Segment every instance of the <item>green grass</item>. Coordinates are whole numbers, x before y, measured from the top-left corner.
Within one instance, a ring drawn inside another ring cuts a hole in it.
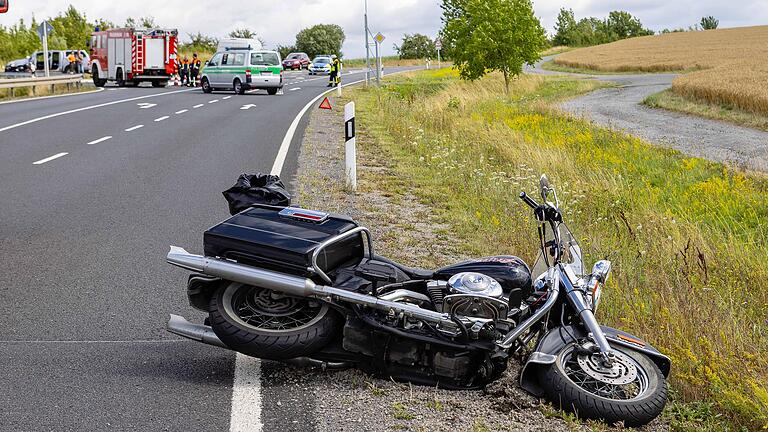
[[[403,403],[399,402],[392,403],[392,414],[395,419],[400,420],[411,420],[415,418],[415,416]]]
[[[648,340],[673,359],[672,383],[680,404],[709,403],[721,421],[752,428],[768,426],[768,290],[763,287],[768,274],[768,181],[764,176],[740,172],[722,164],[685,156],[677,151],[656,147],[639,139],[571,117],[552,107],[554,102],[595,89],[599,82],[558,77],[524,76],[515,81],[509,98],[503,97],[503,80],[497,74],[475,83],[460,82],[454,70],[438,70],[394,76],[381,88],[359,88],[352,94],[358,105],[360,158],[369,152],[392,162],[390,170],[361,174],[361,184],[393,195],[414,194],[452,227],[451,234],[468,255],[516,254],[531,262],[536,252],[535,229],[530,212],[517,198],[519,190],[534,191],[540,174],[545,172],[558,188],[565,216],[582,244],[588,262],[607,256],[615,265],[597,317],[604,323],[630,331]]]
[[[727,122],[742,126],[768,131],[768,116],[766,116],[742,110],[726,105],[717,105],[704,101],[692,100],[676,94],[670,90],[666,90],[649,96],[642,102],[647,106],[685,113]]]
[[[7,101],[47,96],[70,94],[95,91],[97,89],[91,84],[85,84],[78,88],[73,84],[69,90],[66,84],[54,85],[54,91],[51,92],[50,86],[37,86],[34,95],[31,87],[17,88],[13,91],[15,96],[11,97],[10,89],[0,89],[0,101],[4,102]]]

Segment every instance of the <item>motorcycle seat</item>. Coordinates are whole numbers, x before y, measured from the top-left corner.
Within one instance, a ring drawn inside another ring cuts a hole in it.
[[[408,267],[381,256],[375,256],[374,259],[376,260],[385,262],[394,266],[400,270],[407,275],[409,279],[414,280],[431,280],[434,276],[434,271],[412,267]]]

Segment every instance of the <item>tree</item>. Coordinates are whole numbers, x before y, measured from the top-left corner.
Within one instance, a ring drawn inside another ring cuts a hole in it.
[[[704,30],[710,30],[717,29],[719,24],[719,20],[718,20],[713,16],[706,16],[701,19],[700,24],[701,28]]]
[[[444,37],[452,48],[451,56],[463,79],[474,80],[481,78],[491,71],[499,71],[504,75],[505,91],[508,95],[510,79],[520,74],[524,64],[532,64],[541,58],[539,54],[547,45],[545,31],[535,14],[530,0],[443,0]]]
[[[553,46],[574,46],[575,38],[575,33],[577,29],[577,23],[572,9],[561,8],[557,20],[555,27],[556,32],[553,41]]]
[[[298,51],[295,46],[289,46],[277,45],[276,50],[280,55],[280,57],[284,59],[285,58],[290,54]]]
[[[311,58],[320,54],[335,54],[342,58],[341,48],[345,38],[344,30],[340,26],[333,24],[321,24],[301,30],[296,36],[296,50],[307,53]]]
[[[128,17],[125,22],[124,27],[133,28],[145,28],[150,29],[160,27],[156,23],[153,17],[148,16],[146,17],[142,17],[137,20],[131,17]]]
[[[394,45],[394,49],[398,52],[400,59],[413,59],[434,58],[437,56],[437,52],[434,41],[427,36],[418,33],[412,35],[406,34],[404,35],[400,46]]]
[[[624,39],[634,37],[649,35],[653,34],[653,31],[644,29],[640,20],[629,13],[625,11],[611,11],[605,22],[607,29],[610,34],[614,35],[616,40]]]
[[[239,28],[230,32],[228,36],[232,38],[239,38],[252,39],[257,37],[257,34],[251,30],[246,28]]]
[[[189,48],[192,52],[215,52],[218,44],[218,40],[216,38],[204,35],[200,32],[193,34],[188,34],[190,39],[190,43],[185,45],[185,48]]]

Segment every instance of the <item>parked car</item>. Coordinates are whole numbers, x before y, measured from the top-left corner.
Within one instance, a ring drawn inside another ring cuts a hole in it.
[[[310,67],[310,60],[309,56],[305,53],[291,53],[283,60],[282,64],[284,69],[299,70]]]
[[[317,56],[312,62],[308,69],[310,75],[319,75],[323,74],[326,75],[330,75],[331,69],[331,64],[332,60],[330,56]]]
[[[227,49],[216,53],[203,69],[201,79],[202,92],[209,93],[217,89],[224,89],[233,90],[237,94],[244,94],[247,89],[264,89],[271,95],[275,95],[283,86],[283,73],[279,52],[257,49],[236,47]]]
[[[5,73],[33,73],[33,64],[31,58],[25,58],[23,59],[19,59],[9,62],[5,67]]]

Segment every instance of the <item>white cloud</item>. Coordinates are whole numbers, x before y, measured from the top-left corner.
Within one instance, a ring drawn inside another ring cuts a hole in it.
[[[178,28],[182,34],[201,32],[219,37],[238,27],[247,27],[259,32],[270,45],[293,43],[295,34],[303,28],[319,23],[334,23],[343,26],[347,37],[344,49],[346,57],[360,57],[364,55],[363,0],[284,0],[239,2],[223,1],[178,0],[109,2],[101,0],[10,0],[11,12],[0,16],[0,25],[11,25],[21,17],[28,21],[34,15],[38,20],[58,14],[71,3],[91,19],[102,17],[117,23],[123,23],[127,17],[153,16],[160,25]],[[536,13],[546,28],[551,31],[560,7],[572,7],[577,17],[590,16],[604,17],[611,10],[627,10],[639,17],[646,26],[656,30],[694,25],[703,15],[713,15],[720,20],[721,27],[753,25],[768,23],[768,3],[764,0],[745,0],[726,2],[719,0],[625,0],[620,2],[613,0],[534,0]],[[399,42],[403,34],[419,32],[434,37],[441,27],[440,0],[369,0],[369,24],[373,32],[381,31],[387,38],[383,45],[385,55],[394,53],[393,44]]]

